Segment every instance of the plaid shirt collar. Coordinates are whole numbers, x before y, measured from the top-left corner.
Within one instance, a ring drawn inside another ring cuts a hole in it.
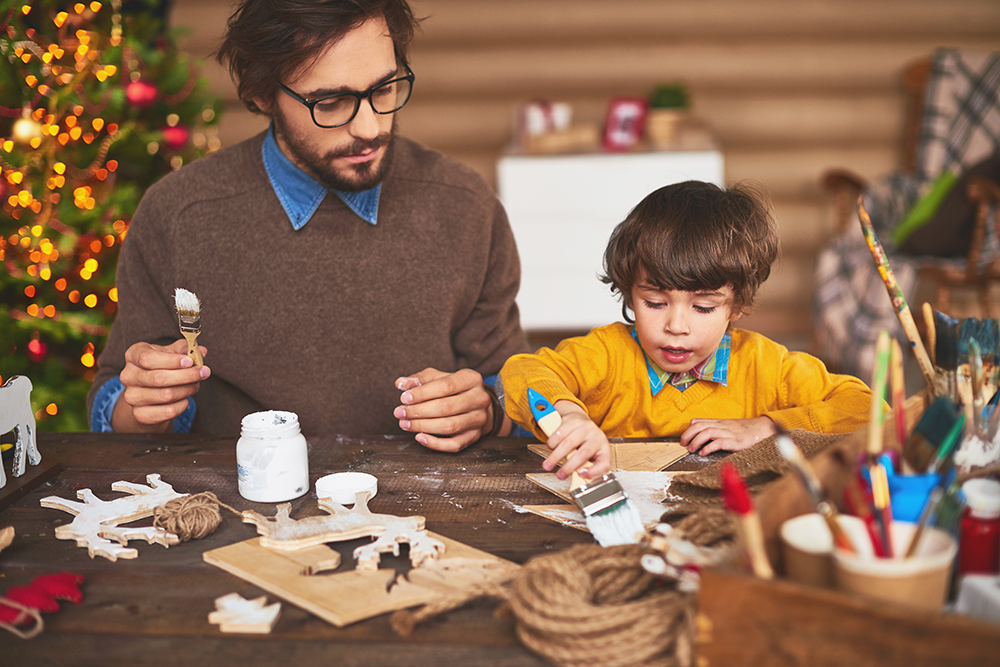
[[[689,371],[672,373],[664,371],[651,361],[643,350],[643,355],[645,360],[652,394],[656,396],[664,386],[670,385],[683,392],[699,380],[705,380],[719,383],[727,387],[728,372],[731,344],[731,337],[728,330],[724,335],[715,353]],[[640,346],[636,329],[632,327],[631,334],[636,343]]]

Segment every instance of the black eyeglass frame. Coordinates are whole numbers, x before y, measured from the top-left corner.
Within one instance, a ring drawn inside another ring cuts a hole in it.
[[[278,80],[278,86],[289,96],[309,109],[311,118],[316,126],[326,129],[331,129],[344,126],[353,121],[360,109],[362,101],[367,99],[374,113],[381,115],[387,115],[397,112],[407,104],[412,92],[415,75],[407,62],[403,61],[402,65],[406,68],[407,74],[376,85],[365,91],[359,92],[349,91],[326,96],[312,100],[303,97]],[[347,120],[335,125],[322,125],[316,120],[314,109],[317,104],[332,99],[343,97],[354,97],[356,104],[353,112]],[[410,91],[403,103],[391,111],[381,112],[377,110],[372,102],[371,97],[376,90],[385,86],[405,80],[410,82]]]

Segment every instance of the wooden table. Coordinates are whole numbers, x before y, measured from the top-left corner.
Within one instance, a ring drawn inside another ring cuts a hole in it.
[[[206,621],[216,598],[235,591],[247,599],[265,594],[259,588],[202,561],[202,552],[255,537],[256,529],[224,511],[222,525],[210,536],[171,547],[130,542],[140,553],[132,560],[89,559],[87,549],[54,537],[54,529],[73,520],[69,513],[40,507],[40,498],[53,495],[76,501],[76,490],[88,487],[102,500],[123,496],[110,487],[119,480],[145,484],[147,474],[158,473],[180,493],[215,492],[220,500],[239,510],[254,509],[271,516],[275,506],[248,502],[238,495],[235,456],[236,437],[171,434],[154,436],[82,434],[40,434],[42,464],[58,460],[63,470],[0,512],[0,528],[13,524],[17,534],[13,544],[0,553],[0,590],[29,583],[36,576],[66,571],[84,575],[82,604],[63,603],[59,613],[44,615],[45,632],[28,641],[0,631],[0,661],[5,665],[79,664],[260,665],[264,664],[393,665],[547,665],[516,640],[512,620],[493,618],[495,602],[480,601],[419,627],[410,639],[397,636],[385,615],[339,629],[285,602],[278,622],[270,635],[225,635]],[[332,471],[359,470],[379,477],[378,495],[369,504],[373,512],[426,516],[428,529],[515,562],[591,540],[590,535],[518,510],[521,505],[559,503],[559,499],[527,481],[524,473],[541,471],[540,458],[526,449],[531,438],[490,438],[456,455],[431,452],[407,437],[309,437],[311,481]],[[314,492],[293,502],[292,517],[318,513]],[[680,461],[674,468],[683,469],[697,464]]]

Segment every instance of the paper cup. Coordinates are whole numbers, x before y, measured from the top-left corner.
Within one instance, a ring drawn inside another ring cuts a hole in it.
[[[329,498],[342,505],[353,505],[356,501],[356,493],[364,491],[369,491],[369,500],[377,494],[377,478],[371,474],[356,472],[341,472],[324,476],[317,480],[315,486],[318,499]]]
[[[833,561],[833,539],[825,520],[820,514],[813,513],[799,516],[784,522],[780,528],[785,574],[788,579],[803,584],[822,587],[833,588],[834,584]],[[838,517],[842,520],[849,517]]]
[[[947,598],[952,564],[957,552],[955,540],[946,532],[933,527],[926,527],[916,554],[911,558],[875,558],[864,523],[858,520],[843,524],[859,553],[853,554],[837,549],[834,554],[836,586],[839,590],[897,602],[925,610],[940,611]],[[916,528],[916,524],[896,521],[892,525],[891,537],[894,554],[905,554]]]

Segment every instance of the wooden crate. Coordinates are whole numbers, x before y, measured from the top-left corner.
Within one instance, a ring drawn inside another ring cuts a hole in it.
[[[796,475],[785,475],[756,499],[762,523],[768,553],[780,577],[769,582],[735,571],[716,569],[704,571],[700,599],[701,611],[710,626],[699,648],[699,667],[742,665],[768,665],[821,667],[839,665],[854,667],[874,665],[973,667],[1000,664],[1000,626],[963,617],[916,610],[897,604],[801,585],[780,578],[783,568],[780,552],[779,526],[786,520],[815,510]],[[818,475],[833,498],[840,498],[846,480],[845,465],[865,450],[866,432],[862,429],[812,460]],[[926,395],[920,394],[907,400],[908,429],[912,430],[927,404]],[[886,418],[885,443],[894,442],[891,415]]]

